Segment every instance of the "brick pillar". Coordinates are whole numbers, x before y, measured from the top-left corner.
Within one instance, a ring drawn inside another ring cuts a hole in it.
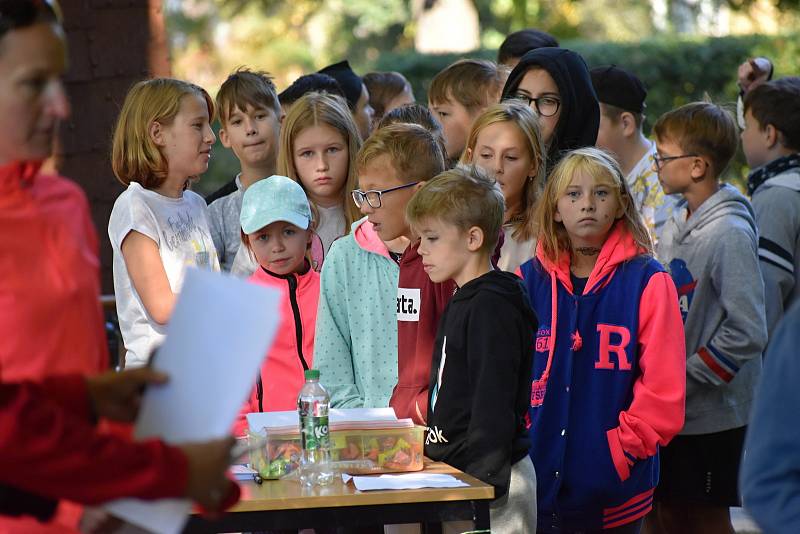
[[[107,235],[108,220],[115,199],[124,189],[114,176],[110,164],[110,143],[116,118],[130,86],[141,79],[154,76],[168,76],[170,72],[167,39],[161,0],[63,0],[61,4],[69,51],[69,66],[65,82],[72,108],[72,115],[61,128],[60,143],[56,150],[56,165],[61,173],[79,183],[86,192],[100,240],[103,293],[113,293],[111,248]]]

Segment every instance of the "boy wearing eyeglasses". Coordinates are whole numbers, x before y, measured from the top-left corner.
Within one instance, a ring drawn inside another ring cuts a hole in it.
[[[466,142],[472,123],[487,107],[498,102],[502,88],[510,71],[507,67],[486,60],[470,59],[462,59],[446,67],[433,78],[428,92],[429,108],[442,125],[446,149],[446,159],[454,164],[461,156],[466,147]]]
[[[733,532],[728,507],[740,505],[737,482],[745,432],[756,383],[761,373],[761,356],[767,340],[763,283],[758,261],[758,239],[753,209],[748,200],[732,186],[720,182],[720,176],[736,151],[738,131],[732,114],[713,103],[698,102],[685,105],[663,115],[654,126],[657,148],[653,163],[666,194],[677,193],[682,197],[666,224],[657,250],[660,261],[667,266],[675,283],[685,328],[687,372],[685,426],[669,445],[661,449],[661,479],[656,492],[656,506],[648,521],[652,532]]]
[[[641,80],[631,72],[614,65],[591,68],[590,75],[600,105],[600,120],[596,146],[611,152],[619,163],[631,191],[636,208],[642,216],[656,244],[666,221],[679,197],[664,194],[653,166],[653,157],[656,153],[656,145],[643,134],[643,126],[645,115],[647,91]]]
[[[428,316],[421,308],[420,292],[424,291],[399,292],[398,285],[411,253],[407,252],[413,236],[405,219],[405,205],[424,181],[444,171],[444,161],[439,142],[429,131],[418,125],[396,124],[379,129],[367,139],[358,154],[357,164],[360,188],[352,192],[353,200],[366,217],[354,223],[350,234],[334,242],[323,266],[314,353],[316,366],[321,370],[321,380],[331,394],[331,406],[339,408],[368,407],[387,407],[398,378],[398,322],[401,312],[418,318]],[[429,347],[424,379],[426,396],[431,354]],[[397,417],[410,417],[407,413],[397,409]],[[417,278],[425,276],[420,261]],[[435,336],[436,324],[431,327]]]

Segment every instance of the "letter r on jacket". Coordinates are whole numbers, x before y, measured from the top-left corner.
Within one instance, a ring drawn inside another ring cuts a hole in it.
[[[597,328],[599,335],[599,361],[595,361],[595,369],[615,370],[615,364],[611,361],[610,356],[611,352],[615,353],[619,366],[619,370],[631,370],[631,365],[628,359],[625,348],[630,343],[630,332],[626,327],[598,323]],[[611,339],[612,333],[619,337],[617,344],[612,344]]]

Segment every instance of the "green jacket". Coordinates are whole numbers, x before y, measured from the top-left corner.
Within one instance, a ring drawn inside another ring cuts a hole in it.
[[[321,276],[321,288],[316,328],[314,355],[315,367],[320,370],[320,381],[331,395],[331,408],[387,407],[398,376],[397,359],[397,324],[396,307],[399,267],[391,258],[385,245],[365,218],[353,223],[351,233],[333,242],[324,263]]]

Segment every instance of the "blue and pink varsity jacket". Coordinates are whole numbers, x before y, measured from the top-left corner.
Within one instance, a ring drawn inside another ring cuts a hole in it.
[[[569,253],[561,253],[557,264],[547,259],[540,244],[535,258],[522,265],[520,271],[539,322],[533,358],[530,416],[531,457],[537,471],[538,532],[549,532],[564,529],[605,529],[621,526],[641,518],[650,511],[659,472],[658,447],[667,444],[683,427],[685,400],[685,348],[683,327],[674,283],[660,264],[638,247],[624,224],[617,223],[603,246],[582,295],[573,295]]]

